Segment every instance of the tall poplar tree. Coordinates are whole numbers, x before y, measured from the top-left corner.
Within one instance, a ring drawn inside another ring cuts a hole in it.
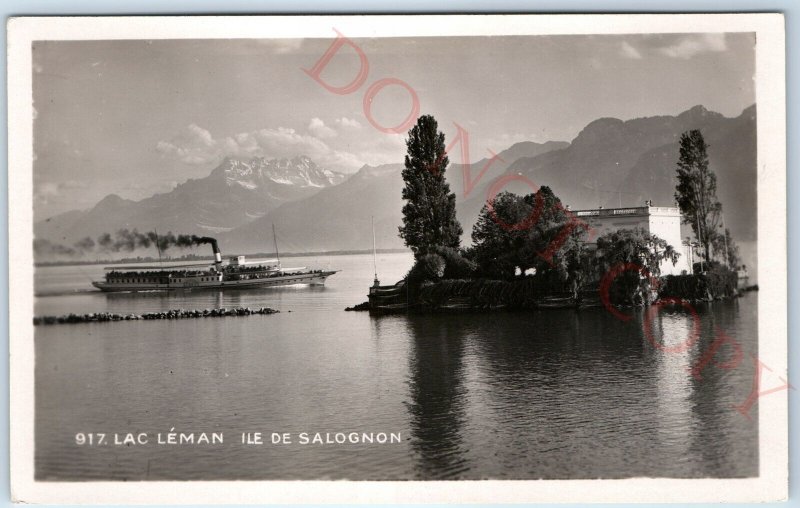
[[[405,183],[401,196],[406,202],[403,207],[403,224],[399,229],[400,235],[417,258],[435,251],[437,247],[447,247],[455,249],[459,248],[462,229],[456,217],[456,200],[445,178],[446,171],[449,161],[445,149],[445,135],[438,130],[438,123],[432,115],[424,115],[418,118],[416,125],[409,130],[406,142],[407,152],[402,176]]]
[[[704,256],[706,261],[710,260],[711,248],[716,239],[722,207],[716,196],[716,175],[710,170],[707,152],[708,146],[699,130],[693,130],[682,133],[680,140],[680,156],[677,166],[678,183],[676,187],[675,198],[683,215],[683,222],[691,225],[696,237],[704,249]]]

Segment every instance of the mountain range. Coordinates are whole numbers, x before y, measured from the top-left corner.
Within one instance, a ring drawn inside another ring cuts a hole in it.
[[[68,246],[84,237],[127,228],[216,235],[227,253],[271,250],[271,224],[276,224],[281,250],[294,252],[369,249],[372,245],[370,218],[374,216],[378,248],[398,248],[404,246],[396,231],[401,222],[402,163],[363,167],[351,177],[321,168],[306,156],[289,159],[225,160],[205,178],[187,181],[169,192],[138,201],[126,200],[112,194],[89,210],[68,212],[36,223],[35,237]],[[524,178],[536,185],[548,185],[571,209],[642,205],[648,198],[656,206],[673,206],[678,143],[681,133],[691,129],[700,129],[709,145],[709,162],[718,179],[717,196],[723,204],[725,222],[737,240],[752,241],[756,240],[756,107],[752,106],[733,119],[697,106],[674,116],[659,116],[626,120],[602,118],[589,123],[571,142],[517,143],[501,152],[482,177],[478,178],[489,159],[484,159],[467,166],[451,163],[445,175],[457,197],[457,213],[464,229],[464,243],[468,245],[471,231],[493,182],[505,174]],[[507,187],[513,191],[531,191],[518,182]],[[464,174],[474,186],[466,193]]]
[[[388,164],[376,167],[366,166],[340,185],[322,190],[311,198],[282,205],[264,216],[222,236],[223,241],[247,251],[262,250],[271,244],[265,242],[273,222],[279,229],[281,242],[288,251],[322,251],[372,248],[371,217],[375,218],[376,244],[383,248],[402,248],[403,244],[398,235],[403,203],[401,197],[403,164]],[[490,165],[481,182],[495,174],[502,174],[512,162],[522,157],[531,157],[569,146],[567,142],[520,142],[499,153],[497,161]],[[456,193],[459,216],[462,201],[464,165],[451,164],[445,172],[452,191]],[[470,181],[474,181],[488,160],[483,158],[470,166]]]
[[[321,189],[338,184],[345,179],[346,175],[321,168],[307,156],[300,156],[290,159],[274,159],[256,158],[245,160],[227,158],[205,178],[189,180],[171,190],[139,201],[126,200],[114,194],[107,196],[91,209],[84,211],[72,211],[38,222],[34,230],[36,238],[68,245],[86,236],[95,237],[104,232],[114,232],[122,228],[137,228],[141,231],[154,230],[214,234],[232,230],[262,216],[281,205],[312,196]]]

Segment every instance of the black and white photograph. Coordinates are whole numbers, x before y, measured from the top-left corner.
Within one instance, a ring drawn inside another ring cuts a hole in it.
[[[194,500],[241,499],[268,502],[373,500],[664,501],[771,501],[787,495],[787,472],[786,257],[783,17],[777,14],[724,15],[207,17],[203,18],[19,18],[9,23],[11,324],[12,482],[20,501],[156,500],[197,484]]]

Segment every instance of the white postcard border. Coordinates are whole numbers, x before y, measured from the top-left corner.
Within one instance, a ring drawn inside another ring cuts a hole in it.
[[[784,17],[780,14],[646,14],[638,15],[447,15],[444,23],[441,15],[387,16],[200,16],[13,18],[8,22],[9,200],[9,251],[19,260],[33,260],[32,117],[32,40],[275,38],[334,38],[334,27],[349,37],[587,34],[724,32],[756,32],[756,86],[758,153],[759,358],[773,371],[761,379],[766,389],[780,376],[787,380],[786,134]],[[178,503],[183,504],[303,503],[578,502],[752,502],[784,500],[788,493],[788,392],[758,398],[760,477],[749,479],[674,479],[475,481],[427,481],[371,482],[343,481],[44,482],[34,481],[34,399],[33,266],[22,261],[9,270],[10,408],[11,495],[16,502],[77,504],[82,503],[123,504]]]

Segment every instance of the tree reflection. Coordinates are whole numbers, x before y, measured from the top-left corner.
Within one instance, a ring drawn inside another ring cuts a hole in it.
[[[408,316],[408,326],[412,343],[409,356],[410,388],[411,401],[408,405],[411,427],[412,447],[418,458],[418,475],[425,479],[435,479],[457,477],[468,469],[463,440],[463,429],[465,418],[466,391],[463,368],[464,342],[463,327],[459,324],[456,316]]]

